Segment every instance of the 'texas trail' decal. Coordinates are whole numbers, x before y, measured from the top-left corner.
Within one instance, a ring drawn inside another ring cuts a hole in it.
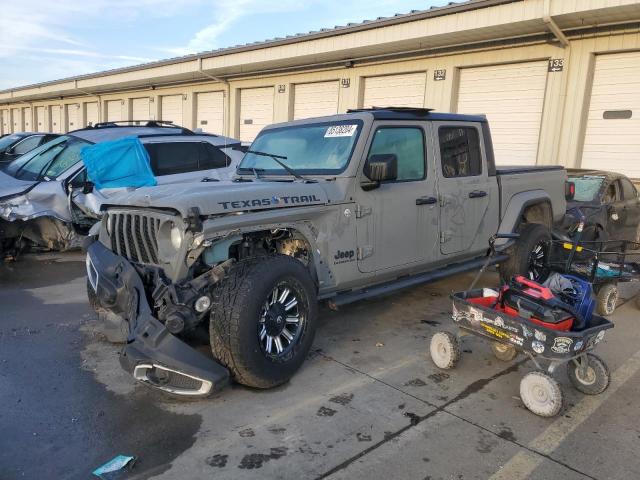
[[[314,202],[322,202],[315,195],[291,196],[274,196],[270,198],[255,199],[223,202],[218,202],[225,210],[230,208],[235,209],[248,207],[271,206],[292,205],[309,203]]]

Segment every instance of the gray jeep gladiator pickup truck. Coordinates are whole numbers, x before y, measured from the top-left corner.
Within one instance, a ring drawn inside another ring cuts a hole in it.
[[[128,330],[128,339],[120,358],[122,366],[138,380],[176,395],[205,396],[233,380],[252,387],[269,388],[286,382],[302,364],[312,344],[317,322],[317,301],[328,301],[333,307],[479,268],[487,257],[489,239],[496,233],[520,233],[519,239],[498,239],[494,259],[504,278],[520,272],[536,279],[543,277],[551,225],[565,214],[566,171],[560,167],[496,168],[488,122],[485,117],[435,113],[425,109],[386,108],[349,111],[345,114],[273,125],[263,129],[239,165],[235,179],[211,185],[200,183],[142,188],[118,197],[116,204],[107,205],[96,239],[87,249],[88,295],[93,307],[121,319]],[[210,344],[213,360],[186,343],[204,335]]]

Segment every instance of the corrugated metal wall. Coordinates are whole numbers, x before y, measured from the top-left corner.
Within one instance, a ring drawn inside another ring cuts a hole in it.
[[[149,97],[149,118],[162,118],[170,110],[172,119],[186,127],[227,134],[250,142],[264,125],[331,111],[373,105],[401,105],[426,106],[441,111],[470,111],[487,114],[494,124],[497,152],[515,152],[522,148],[525,153],[509,162],[508,155],[499,153],[509,163],[561,164],[572,167],[580,166],[585,158],[585,166],[601,165],[602,159],[594,157],[594,133],[600,127],[593,124],[594,111],[590,112],[592,90],[598,92],[603,88],[601,78],[608,78],[613,84],[635,76],[640,69],[640,48],[640,30],[626,29],[571,41],[570,49],[550,43],[507,47],[398,61],[378,62],[291,74],[275,74],[232,80],[227,84],[208,82],[142,91],[116,92],[92,98],[88,96],[1,106],[3,133],[13,128],[24,128],[22,109],[31,106],[38,112],[40,107],[47,107],[52,122],[46,128],[53,131],[67,127],[65,104],[81,104],[79,123],[85,125],[91,122],[133,118],[132,99]],[[613,88],[601,108],[607,110],[618,109],[620,105],[630,105],[633,121],[640,117],[633,89]],[[524,69],[512,84],[522,81],[529,85],[521,98],[513,96],[506,80],[490,73],[508,70],[517,63],[533,67],[529,70]],[[623,64],[632,70],[609,67],[596,71],[606,54],[626,54]],[[482,81],[486,84],[486,91],[468,90],[468,75],[477,72],[489,72]],[[620,150],[635,152],[630,135],[624,135],[626,144]],[[620,163],[618,167],[636,176],[640,174]],[[522,119],[521,129],[515,122],[508,127],[512,119]],[[521,139],[520,146],[512,143],[519,135]],[[631,124],[618,119],[623,128]],[[554,59],[554,69],[545,68]]]

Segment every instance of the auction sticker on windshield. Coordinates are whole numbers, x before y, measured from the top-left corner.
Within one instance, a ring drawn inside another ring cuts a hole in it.
[[[344,137],[350,137],[354,135],[357,129],[357,125],[337,125],[333,126],[329,126],[324,136],[325,138]]]

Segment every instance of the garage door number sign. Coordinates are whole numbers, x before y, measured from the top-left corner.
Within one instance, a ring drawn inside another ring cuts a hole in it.
[[[549,66],[548,71],[551,72],[562,72],[564,67],[564,59],[550,59],[549,62]]]

